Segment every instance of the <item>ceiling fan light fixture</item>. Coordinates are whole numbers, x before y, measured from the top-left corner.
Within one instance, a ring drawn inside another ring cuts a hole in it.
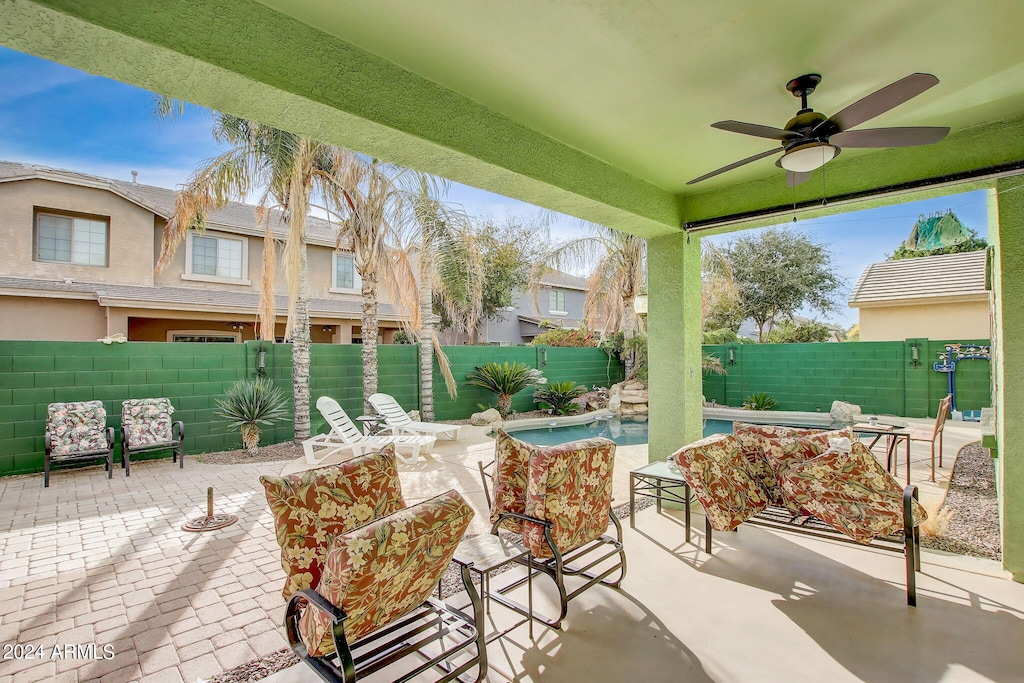
[[[815,141],[807,144],[803,144],[788,150],[778,163],[788,171],[799,173],[806,173],[816,170],[834,158],[838,153],[838,149],[833,145],[819,141]]]

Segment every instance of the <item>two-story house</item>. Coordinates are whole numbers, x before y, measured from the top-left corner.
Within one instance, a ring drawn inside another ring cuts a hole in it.
[[[155,272],[165,226],[175,207],[174,190],[29,164],[0,161],[0,339],[47,340],[93,340],[119,333],[134,341],[236,342],[254,339],[265,232],[253,206],[234,202],[211,215],[205,233],[190,233],[168,268]],[[346,243],[337,248],[337,228],[311,215],[306,223],[312,341],[322,343],[360,343],[361,281]],[[279,268],[276,282],[277,336],[283,335],[288,300],[283,268]],[[381,342],[392,342],[399,314],[390,304],[380,304]],[[271,217],[271,230],[283,237],[287,230],[278,214]]]
[[[552,328],[579,329],[583,324],[584,303],[586,296],[586,281],[582,278],[558,271],[550,271],[541,279],[539,292],[536,296],[529,292],[518,292],[512,305],[503,312],[499,320],[486,321],[481,325],[480,341],[494,345],[516,345],[530,342],[538,335]]]

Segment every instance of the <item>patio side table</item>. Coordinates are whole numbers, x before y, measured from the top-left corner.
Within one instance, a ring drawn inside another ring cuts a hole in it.
[[[524,623],[528,623],[529,637],[533,640],[533,624],[532,611],[533,607],[531,553],[525,546],[494,534],[487,533],[464,539],[457,548],[453,558],[454,562],[477,574],[480,579],[480,594],[484,604],[486,614],[490,614],[491,593],[490,584],[490,576],[495,570],[514,562],[524,563],[527,568],[527,577],[528,605],[526,611],[528,616],[502,631],[497,631],[485,637],[485,642],[489,643]],[[482,624],[477,627],[483,629]]]
[[[672,467],[665,461],[657,461],[630,471],[630,527],[635,529],[635,506],[636,496],[650,497],[655,499],[658,513],[662,513],[662,500],[682,504],[685,511],[685,541],[689,543],[691,536],[691,514],[690,503],[694,500],[689,485],[676,467]],[[708,549],[710,553],[710,533],[707,533]],[[683,493],[679,494],[678,490],[681,485]]]
[[[385,416],[378,414],[368,414],[359,416],[355,418],[363,427],[364,434],[370,436],[379,434],[382,430],[382,424],[386,420]]]

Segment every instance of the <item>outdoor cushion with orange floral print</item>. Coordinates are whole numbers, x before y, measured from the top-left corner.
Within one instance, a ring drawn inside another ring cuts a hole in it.
[[[759,480],[750,474],[747,460],[741,451],[738,439],[732,434],[717,434],[698,441],[679,450],[672,456],[691,489],[703,507],[713,529],[720,531],[729,531],[756,514],[766,509],[770,503],[769,497]]]
[[[263,476],[259,479],[265,487],[268,502],[275,521],[277,540],[281,548],[282,566],[287,576],[283,591],[286,600],[295,590],[317,586],[328,550],[336,536],[364,525],[403,508],[404,504],[393,448],[389,445],[382,452],[365,454],[342,463],[285,477]]]
[[[903,530],[903,490],[897,481],[885,470],[866,446],[858,441],[852,441],[850,452],[831,450],[811,459],[789,463],[778,472],[778,481],[786,499],[860,543],[868,543],[875,537],[887,536]],[[927,517],[924,509],[914,500],[912,512],[915,527]]]
[[[473,516],[474,512],[456,491],[451,490],[436,497],[393,513],[335,538],[326,559],[317,592],[345,612],[344,635],[349,644],[407,614],[424,602],[436,588]],[[315,608],[307,606],[300,617],[298,628],[300,636],[312,656],[323,656],[335,651],[330,616]]]

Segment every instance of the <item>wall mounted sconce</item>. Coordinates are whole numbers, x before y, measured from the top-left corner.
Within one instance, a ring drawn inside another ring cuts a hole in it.
[[[322,326],[322,331],[326,333],[333,333],[334,329],[334,327],[329,325],[326,325]]]
[[[728,350],[728,365],[735,365],[736,361],[735,360],[735,348],[730,347]]]
[[[648,311],[648,295],[644,293],[635,296],[634,301],[634,310],[638,317],[646,318]]]
[[[231,323],[230,322],[230,326],[235,332],[240,331],[245,328],[244,327],[244,323],[237,322]]]
[[[911,344],[911,364],[910,362],[911,367],[918,367],[921,365],[919,357],[919,346],[916,342]]]
[[[266,357],[266,351],[261,346],[257,353],[257,375],[261,377],[266,376],[266,365],[265,361]]]

